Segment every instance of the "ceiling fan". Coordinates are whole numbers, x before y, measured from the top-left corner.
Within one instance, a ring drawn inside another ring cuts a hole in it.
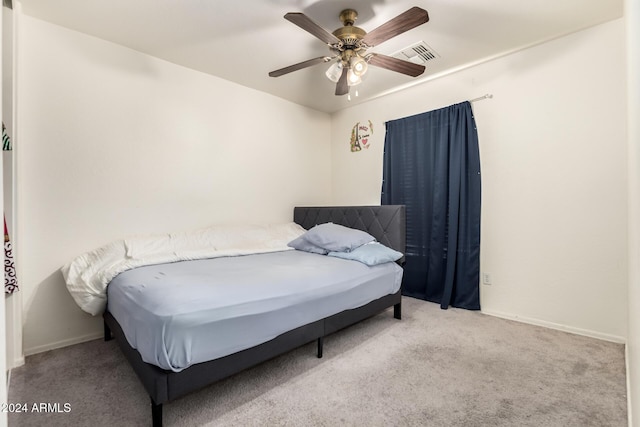
[[[357,18],[357,11],[350,9],[343,10],[339,16],[344,26],[331,33],[324,29],[302,13],[291,12],[284,15],[285,19],[297,25],[328,45],[331,52],[331,56],[321,56],[270,72],[268,76],[277,77],[321,63],[334,62],[326,72],[326,76],[336,84],[335,95],[344,95],[349,93],[349,88],[362,82],[362,76],[367,72],[368,64],[415,77],[421,74],[425,71],[425,66],[377,53],[366,53],[367,50],[389,39],[425,23],[429,20],[427,11],[418,7],[413,7],[378,27],[368,33],[353,24]]]

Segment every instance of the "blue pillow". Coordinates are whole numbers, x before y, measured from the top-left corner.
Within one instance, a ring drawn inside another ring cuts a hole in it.
[[[328,255],[329,256],[358,261],[369,266],[373,266],[388,262],[394,262],[402,258],[403,254],[376,242],[373,242],[359,247],[350,252],[329,252]]]
[[[306,232],[301,237],[308,242],[329,252],[349,252],[367,243],[375,241],[374,237],[363,231],[354,229],[340,225],[331,223],[325,223],[317,225]]]
[[[318,254],[325,255],[330,251],[328,251],[309,242],[304,239],[302,235],[287,244],[288,246],[298,250]]]

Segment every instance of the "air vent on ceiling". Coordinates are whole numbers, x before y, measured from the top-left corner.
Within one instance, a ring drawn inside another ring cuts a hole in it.
[[[435,59],[440,57],[436,52],[423,41],[421,41],[403,49],[390,56],[400,59],[409,61],[414,63],[423,65],[427,62]]]

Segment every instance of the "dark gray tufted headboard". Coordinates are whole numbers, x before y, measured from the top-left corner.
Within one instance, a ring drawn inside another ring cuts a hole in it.
[[[365,231],[375,237],[377,241],[404,254],[406,249],[406,217],[404,205],[387,205],[383,206],[350,206],[328,207],[294,207],[294,221],[306,229],[309,229],[318,224],[330,222]]]

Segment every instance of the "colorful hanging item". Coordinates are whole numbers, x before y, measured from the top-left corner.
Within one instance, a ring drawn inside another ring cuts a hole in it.
[[[373,133],[373,126],[372,122],[368,119],[368,124],[357,122],[352,129],[350,143],[351,148],[351,152],[357,152],[362,150],[363,148],[368,149],[370,145],[370,137]]]
[[[13,252],[11,243],[6,222],[6,218],[4,218],[4,246],[5,254],[4,265],[5,293],[10,294],[18,290],[17,278],[13,256]],[[2,126],[2,137],[3,151],[11,151],[12,149],[11,141],[3,121]]]
[[[2,135],[3,151],[10,151],[12,150],[11,141],[8,134],[5,126],[3,122],[2,125]]]
[[[5,237],[4,245],[5,255],[4,268],[5,290],[5,294],[10,294],[18,290],[18,286],[16,273],[15,266],[13,258],[13,254],[12,247],[7,227],[5,217],[4,222],[4,233]]]

